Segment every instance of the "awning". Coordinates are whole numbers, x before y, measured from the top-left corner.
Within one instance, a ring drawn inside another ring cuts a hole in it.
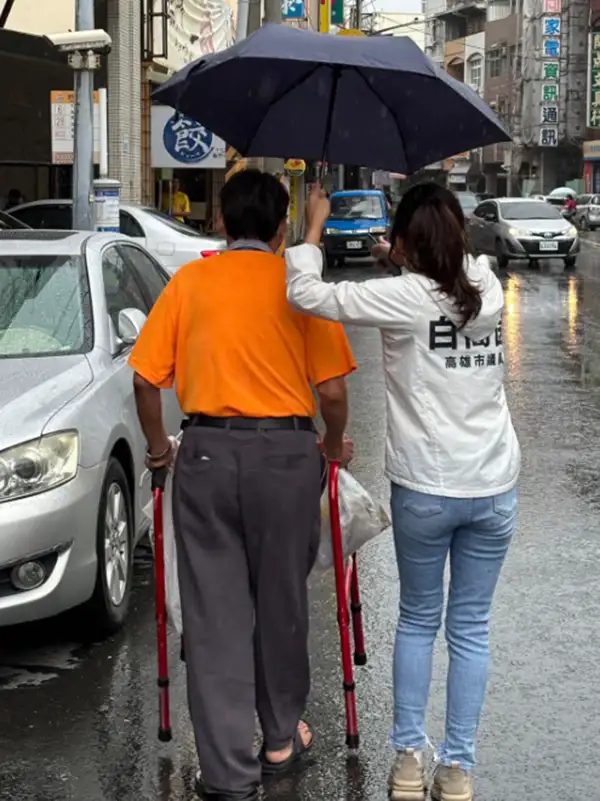
[[[471,167],[470,163],[465,164],[458,164],[453,166],[449,173],[450,176],[454,175],[459,176],[467,176]]]
[[[474,166],[472,162],[462,162],[460,163],[456,163],[448,173],[448,183],[456,184],[465,183],[473,166]]]

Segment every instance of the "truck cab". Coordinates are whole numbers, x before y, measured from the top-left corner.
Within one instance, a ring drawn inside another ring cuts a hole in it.
[[[386,236],[390,225],[391,208],[383,192],[379,190],[345,190],[332,193],[330,199],[331,211],[323,233],[323,245],[327,266],[331,267],[343,264],[346,259],[369,257],[373,246],[379,237]]]

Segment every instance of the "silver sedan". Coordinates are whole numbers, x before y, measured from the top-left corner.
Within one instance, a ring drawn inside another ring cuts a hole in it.
[[[125,620],[131,591],[133,548],[144,531],[143,507],[150,499],[149,488],[140,489],[145,443],[136,414],[128,356],[149,311],[170,277],[148,252],[123,235],[73,232],[13,230],[0,233],[0,627],[48,617],[85,603],[91,624],[102,634],[117,629]],[[182,416],[174,393],[165,393],[165,420],[169,433],[176,435]]]
[[[495,256],[500,268],[505,268],[511,260],[526,260],[533,264],[542,259],[561,259],[566,267],[574,267],[580,247],[578,230],[561,215],[560,210],[542,200],[527,198],[504,198],[493,200],[486,200],[479,205],[468,222],[469,235],[473,249],[478,253]]]

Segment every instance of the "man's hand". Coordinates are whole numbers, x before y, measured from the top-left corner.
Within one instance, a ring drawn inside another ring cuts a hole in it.
[[[346,435],[344,435],[342,441],[334,441],[326,434],[323,440],[323,451],[326,457],[329,462],[335,461],[339,461],[342,467],[347,467],[354,456],[354,442]]]
[[[170,439],[167,437],[160,446],[153,448],[149,446],[145,458],[145,465],[150,470],[156,470],[166,467],[171,468],[174,460],[175,450]]]
[[[306,234],[305,241],[310,244],[320,245],[323,228],[330,214],[330,203],[326,194],[321,185],[317,183],[312,186],[308,195],[306,206]]]

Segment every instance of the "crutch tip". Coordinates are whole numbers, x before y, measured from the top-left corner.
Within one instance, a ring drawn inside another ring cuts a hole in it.
[[[359,746],[359,733],[353,734],[349,734],[349,732],[346,736],[346,744],[349,749],[354,750],[358,750]]]
[[[171,728],[162,729],[164,728],[159,728],[158,737],[159,741],[164,742],[168,742],[172,740],[172,732]]]
[[[365,653],[355,653],[354,656],[354,664],[357,666],[363,666],[367,664],[367,654]]]

